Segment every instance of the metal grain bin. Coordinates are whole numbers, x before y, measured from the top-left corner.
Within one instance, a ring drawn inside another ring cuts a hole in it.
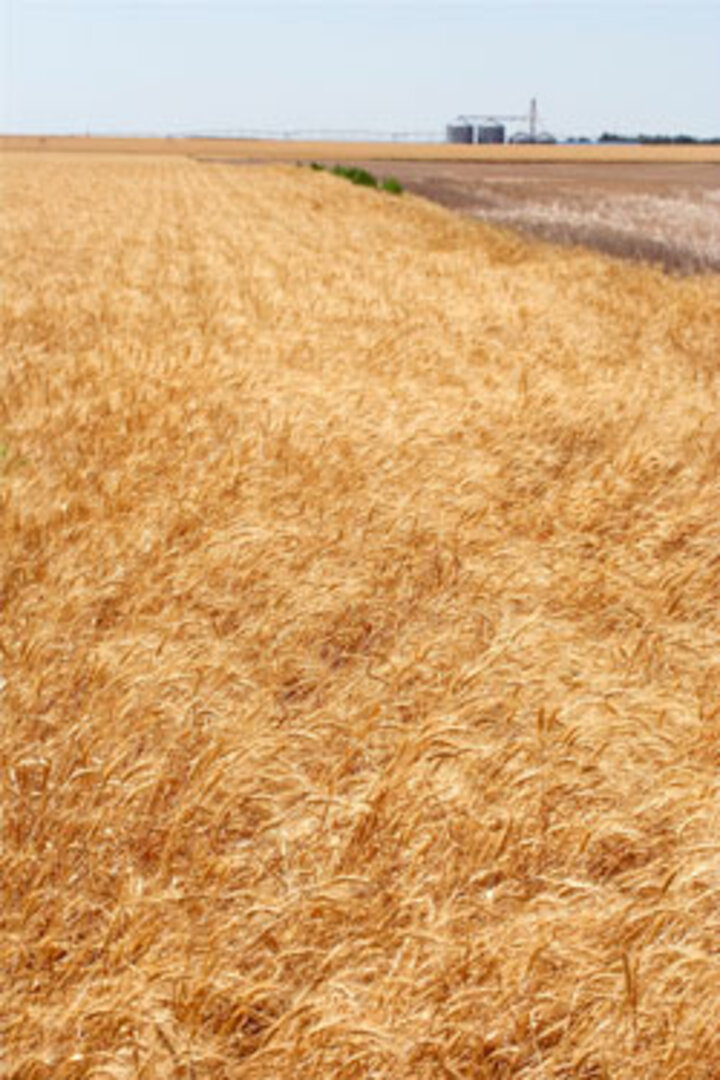
[[[447,142],[454,144],[473,144],[473,128],[471,124],[459,121],[447,125]]]
[[[505,142],[505,127],[501,124],[481,124],[477,130],[477,143],[482,144],[501,144]]]

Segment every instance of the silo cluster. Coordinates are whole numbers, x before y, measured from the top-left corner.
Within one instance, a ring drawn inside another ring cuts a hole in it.
[[[447,125],[446,133],[447,143],[468,145],[477,144],[501,144],[505,142],[506,133],[505,126],[499,123],[486,123],[474,124],[468,120],[461,119]]]

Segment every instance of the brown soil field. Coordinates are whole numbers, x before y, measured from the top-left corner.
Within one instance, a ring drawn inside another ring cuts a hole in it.
[[[393,174],[411,191],[488,222],[512,227],[554,242],[581,244],[623,257],[659,261],[668,269],[685,271],[720,270],[720,165],[693,163],[604,163],[596,162],[484,164],[404,162],[393,164]]]
[[[0,1074],[13,1080],[637,1080],[717,1080],[720,1061],[720,274],[680,276],[587,251],[545,244],[453,214],[421,198],[386,196],[304,168],[221,168],[180,158],[13,153],[0,160],[4,278],[0,323]]]
[[[197,157],[229,158],[260,162],[291,162],[316,160],[351,161],[358,159],[381,161],[527,162],[672,163],[720,163],[720,146],[701,146],[546,145],[456,146],[440,144],[330,142],[278,140],[179,138],[127,138],[71,136],[0,136],[0,152],[33,152],[151,154]]]

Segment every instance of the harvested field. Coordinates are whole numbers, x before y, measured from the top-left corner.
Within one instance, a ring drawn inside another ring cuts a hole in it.
[[[669,270],[685,272],[720,271],[720,165],[673,162],[602,163],[601,161],[538,163],[515,161],[510,163],[396,162],[391,170],[409,190],[489,223],[507,226],[556,243],[580,244],[626,258],[658,262]]]
[[[0,773],[3,841],[0,851],[0,1073],[21,1080],[158,1077],[218,1080],[548,1080],[715,1080],[720,1062],[720,276],[671,277],[651,268],[524,240],[408,196],[398,200],[299,168],[232,169],[169,158],[7,154],[0,164],[5,207],[0,388]]]

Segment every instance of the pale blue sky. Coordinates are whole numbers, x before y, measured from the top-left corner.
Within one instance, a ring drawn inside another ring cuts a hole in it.
[[[459,112],[521,113],[535,94],[544,124],[561,136],[610,130],[720,135],[720,3],[685,0],[576,0],[569,2],[456,3],[449,0],[388,0],[248,3],[241,0],[0,0],[2,33],[1,126],[5,132],[173,133],[251,129],[314,129],[439,130]]]

